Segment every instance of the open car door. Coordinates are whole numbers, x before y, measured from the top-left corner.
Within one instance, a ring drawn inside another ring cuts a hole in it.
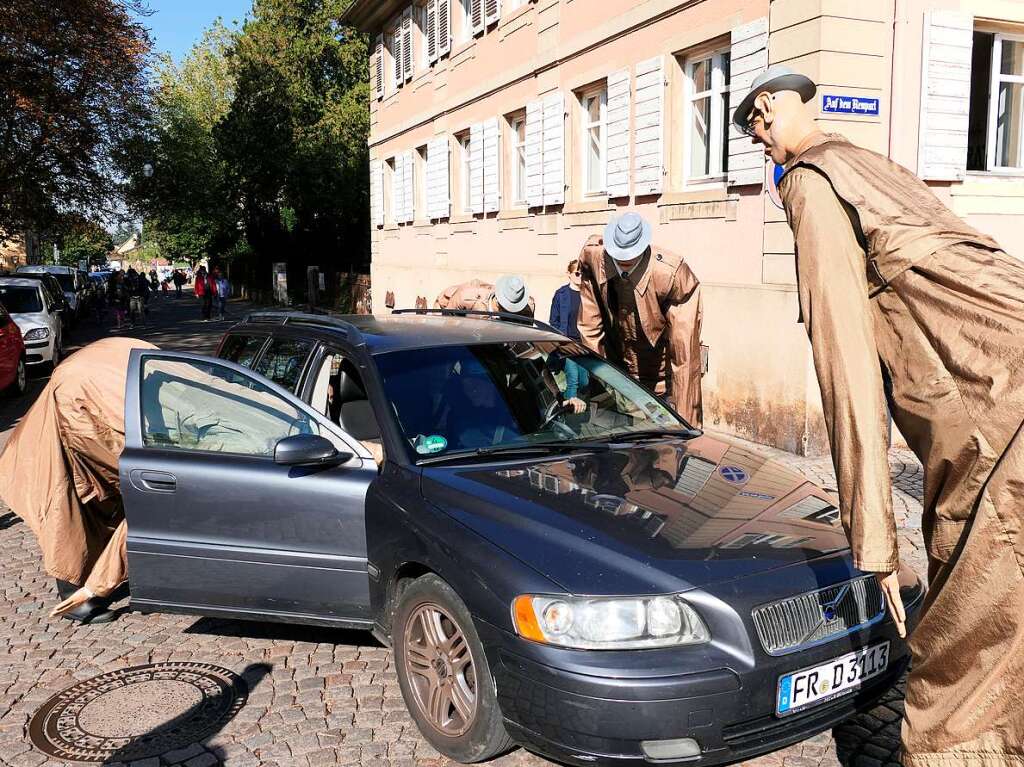
[[[125,404],[125,446],[118,469],[128,528],[127,555],[133,607],[145,611],[181,612],[359,626],[370,624],[364,509],[367,490],[378,470],[367,449],[285,390],[248,369],[222,359],[156,350],[133,350],[130,357]],[[275,461],[275,450],[282,439],[299,435],[325,437],[346,460],[338,465],[309,466],[286,465]]]

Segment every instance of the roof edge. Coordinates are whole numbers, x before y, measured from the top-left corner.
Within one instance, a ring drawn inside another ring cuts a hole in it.
[[[340,23],[355,27],[363,33],[374,33],[383,28],[387,21],[405,6],[410,4],[410,0],[354,0],[342,14],[340,18]]]

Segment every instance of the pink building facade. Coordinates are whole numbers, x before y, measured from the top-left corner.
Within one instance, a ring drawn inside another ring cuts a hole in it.
[[[798,323],[793,244],[783,213],[774,203],[762,153],[728,125],[731,111],[757,72],[771,63],[787,63],[820,83],[814,108],[824,129],[837,131],[917,171],[956,212],[998,239],[1010,253],[1024,254],[1024,2],[1016,0],[356,0],[342,19],[370,34],[372,284],[376,308],[392,293],[397,307],[411,307],[457,282],[517,272],[526,278],[542,319],[584,241],[618,213],[635,209],[654,224],[656,244],[682,254],[703,284],[708,370],[703,380],[706,426],[800,453],[815,454],[828,450],[806,334]]]

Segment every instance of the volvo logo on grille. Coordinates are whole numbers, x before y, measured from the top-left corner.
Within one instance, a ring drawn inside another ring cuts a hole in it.
[[[834,605],[829,605],[824,608],[823,613],[825,620],[830,622],[834,620],[837,616],[837,611]]]

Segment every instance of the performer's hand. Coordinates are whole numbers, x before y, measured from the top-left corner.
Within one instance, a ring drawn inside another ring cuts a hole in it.
[[[57,617],[73,610],[88,601],[94,595],[87,588],[83,587],[78,589],[69,597],[58,604],[49,614],[50,617]]]
[[[900,592],[898,571],[890,573],[875,573],[885,597],[889,611],[895,623],[900,637],[906,638],[906,615]]]
[[[579,415],[586,409],[587,405],[581,398],[574,397],[565,401],[566,408],[571,410],[573,414]]]

